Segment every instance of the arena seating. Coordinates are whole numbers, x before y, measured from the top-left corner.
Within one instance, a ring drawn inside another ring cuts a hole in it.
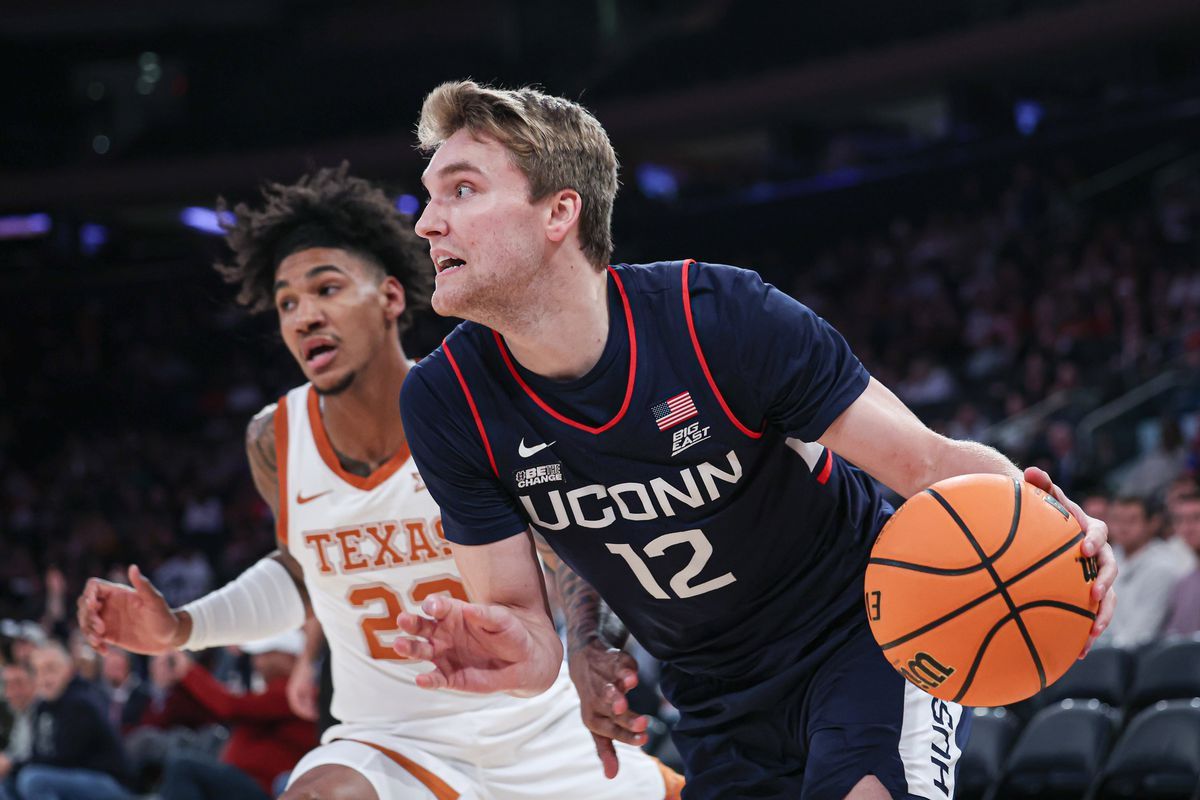
[[[1034,697],[1031,702],[1035,710],[1066,699],[1095,699],[1113,708],[1120,708],[1124,703],[1133,673],[1134,663],[1133,655],[1127,650],[1114,647],[1097,647],[1090,652],[1086,659],[1079,661],[1059,680]]]
[[[1139,656],[1129,697],[1129,708],[1136,711],[1161,700],[1186,699],[1200,697],[1200,637],[1185,637],[1164,640],[1143,649]]]
[[[1136,716],[1120,738],[1112,753],[1094,797],[1100,800],[1149,800],[1153,798],[1177,798],[1184,800],[1200,798],[1200,697],[1189,700],[1160,701]]]
[[[972,710],[971,727],[967,746],[960,761],[956,786],[956,797],[960,800],[982,800],[999,778],[1020,727],[1019,717],[1003,708],[978,708]]]
[[[991,796],[998,798],[1077,798],[1083,796],[1100,772],[1118,729],[1120,716],[1116,710],[1095,700],[1084,701],[1064,700],[1039,712],[1021,733],[1005,767],[996,792]]]
[[[1135,650],[1099,646],[1048,689],[1012,708],[974,709],[971,735],[959,769],[958,796],[966,800],[981,800],[1085,798],[1091,800],[1138,798],[1200,798],[1200,636],[1170,638]]]

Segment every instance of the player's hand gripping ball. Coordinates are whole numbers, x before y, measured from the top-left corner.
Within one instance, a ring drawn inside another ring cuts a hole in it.
[[[998,706],[1026,699],[1064,675],[1085,646],[1098,607],[1090,594],[1098,569],[1096,559],[1081,556],[1084,534],[1077,520],[1053,497],[1027,483],[1002,475],[964,475],[939,482],[905,502],[879,533],[865,576],[865,604],[872,632],[888,660],[908,680],[930,694],[970,706]]]

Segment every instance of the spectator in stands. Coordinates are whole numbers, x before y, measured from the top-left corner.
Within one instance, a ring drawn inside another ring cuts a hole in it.
[[[1196,554],[1194,545],[1187,541],[1181,528],[1175,522],[1177,515],[1177,506],[1180,501],[1189,499],[1193,495],[1200,495],[1200,483],[1195,476],[1185,472],[1170,483],[1164,493],[1164,503],[1170,525],[1170,529],[1167,541],[1177,558],[1194,566],[1200,566],[1200,558]]]
[[[31,620],[20,621],[12,620],[5,620],[0,623],[0,633],[9,640],[9,646],[12,663],[29,663],[35,650],[45,641],[46,637],[42,628],[38,623]]]
[[[117,733],[103,712],[103,702],[96,689],[75,676],[70,655],[58,641],[48,640],[39,646],[32,657],[36,689],[40,699],[34,707],[32,720],[33,742],[29,758],[23,762],[0,761],[0,772],[6,775],[15,773],[16,796],[22,800],[124,800],[131,796],[122,784],[125,773],[125,757]]]
[[[0,758],[0,764],[13,764],[27,762],[32,754],[33,736],[32,720],[34,704],[36,700],[32,667],[26,662],[15,662],[4,667],[3,671],[5,703],[11,717],[11,721],[4,751]],[[5,782],[9,793],[15,793],[15,783],[11,771]]]
[[[1122,496],[1113,501],[1108,519],[1110,537],[1119,566],[1118,577],[1113,587],[1120,599],[1121,609],[1114,617],[1110,626],[1100,637],[1099,643],[1131,648],[1157,639],[1166,618],[1171,591],[1190,566],[1181,564],[1165,541],[1157,537],[1158,516],[1146,498],[1136,496]]]
[[[283,635],[245,644],[240,649],[249,654],[255,671],[265,684],[262,691],[242,694],[229,691],[206,670],[182,653],[177,654],[176,679],[181,687],[233,730],[219,763],[189,756],[179,756],[168,761],[161,790],[162,800],[267,800],[274,796],[274,785],[279,776],[288,772],[305,753],[317,745],[315,724],[297,716],[289,707],[287,685],[297,657],[303,651],[304,637],[298,630]]]
[[[1110,498],[1109,494],[1101,488],[1093,485],[1079,488],[1080,504],[1085,513],[1097,519],[1109,520]]]
[[[212,713],[178,684],[176,674],[184,670],[178,663],[183,657],[178,652],[150,656],[147,685],[150,700],[137,726],[126,734],[124,739],[135,787],[148,788],[160,783],[165,764],[169,758],[185,753],[216,758],[226,736],[225,730],[216,721]]]
[[[1179,581],[1171,595],[1168,618],[1163,633],[1168,634],[1200,634],[1200,565],[1192,572]],[[1172,528],[1177,539],[1190,546],[1197,562],[1200,563],[1200,493],[1180,496],[1171,507],[1170,515]]]
[[[1178,422],[1175,418],[1167,416],[1160,421],[1158,441],[1153,449],[1139,457],[1129,469],[1121,483],[1122,494],[1133,494],[1149,497],[1159,497],[1175,477],[1179,475],[1184,466],[1187,452]]]
[[[107,696],[109,720],[123,735],[139,724],[149,705],[151,698],[150,689],[143,684],[141,677],[132,669],[131,657],[128,652],[116,647],[110,647],[102,657],[101,672],[101,687]]]

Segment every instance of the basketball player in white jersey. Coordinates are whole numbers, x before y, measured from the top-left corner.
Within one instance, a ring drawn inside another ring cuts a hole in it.
[[[276,309],[284,342],[309,380],[254,416],[247,429],[247,450],[255,485],[276,516],[279,549],[223,588],[174,611],[134,565],[129,572],[132,589],[92,578],[78,604],[80,627],[97,647],[110,643],[142,654],[234,644],[293,629],[315,614],[330,644],[334,691],[331,714],[342,722],[325,731],[321,745],[298,762],[283,798],[353,798],[534,800],[538,798],[653,799],[678,796],[682,779],[636,748],[619,743],[621,770],[608,781],[580,715],[580,700],[563,669],[551,691],[531,699],[419,689],[414,678],[429,667],[403,658],[393,649],[399,613],[416,611],[433,594],[468,597],[442,534],[441,516],[408,454],[397,399],[409,365],[398,338],[414,311],[428,305],[433,272],[419,241],[382,193],[343,168],[320,171],[292,186],[270,185],[261,210],[239,206],[227,237],[236,259],[218,269],[240,288],[239,301],[253,310]]]

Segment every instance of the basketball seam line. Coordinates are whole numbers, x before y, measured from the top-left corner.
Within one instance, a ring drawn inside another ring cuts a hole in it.
[[[932,488],[925,491],[936,500],[957,524],[979,556],[1012,614],[1038,672],[1040,688],[1044,688],[1046,684],[1045,671],[1026,625],[1016,610],[1016,605],[984,551],[966,524],[948,502]],[[1020,482],[1014,479],[1013,483],[1015,494],[1012,526],[1018,525],[1022,502]],[[966,689],[965,684],[955,699],[955,703],[961,698]]]
[[[986,568],[988,564],[993,563],[1004,555],[1014,542],[1018,526],[1019,514],[1014,519],[1006,539],[995,553],[979,564],[960,568],[937,568],[905,561],[879,558],[871,558],[868,563],[878,565],[889,566],[931,574],[950,576],[959,576],[973,573]]]
[[[924,625],[892,641],[879,645],[885,650],[898,646],[929,631],[970,610],[976,606],[994,597],[999,593],[999,589],[994,588],[948,613],[942,617]],[[1085,537],[1081,531],[1076,536],[1004,582],[1006,588],[1014,585],[1071,549]],[[1093,618],[1095,614],[1089,611]]]
[[[1038,607],[1052,607],[1072,612],[1092,619],[1096,616],[1088,610],[1059,601],[1047,600],[1032,601],[1019,607],[1015,607],[1013,611],[998,620],[982,641],[962,686],[953,701],[958,702],[965,694],[972,683],[987,647],[996,634],[1010,621],[1019,617],[1019,612]]]

